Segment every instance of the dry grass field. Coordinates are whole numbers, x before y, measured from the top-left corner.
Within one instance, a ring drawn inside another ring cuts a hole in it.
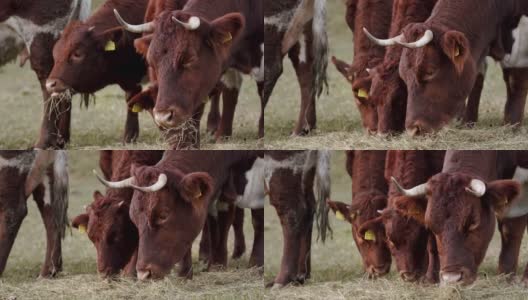
[[[96,98],[96,105],[91,105],[88,109],[80,108],[80,96],[75,96],[73,101],[72,124],[72,133],[70,149],[128,148],[143,149],[164,149],[168,147],[162,138],[150,115],[146,112],[140,114],[140,137],[137,144],[124,146],[121,142],[126,116],[126,108],[123,91],[118,86],[110,86],[94,94]],[[0,110],[0,127],[4,130],[0,131],[0,149],[24,149],[32,147],[38,136],[42,111],[42,98],[39,85],[35,75],[29,67],[19,68],[17,61],[0,68],[0,102],[3,106]],[[244,81],[236,112],[233,133],[233,137],[227,141],[216,144],[205,132],[205,126],[202,126],[202,147],[208,149],[241,149],[262,147],[262,140],[257,139],[257,126],[260,113],[260,102],[254,81],[249,77],[244,76]],[[92,0],[94,8],[104,1],[100,0]]]
[[[193,245],[194,277],[191,281],[185,281],[172,274],[164,280],[142,283],[130,279],[126,280],[108,281],[101,279],[97,274],[95,249],[87,237],[74,229],[67,231],[67,236],[63,242],[63,252],[64,270],[56,279],[37,279],[45,251],[45,234],[38,210],[31,198],[28,203],[28,215],[24,221],[17,238],[5,271],[0,280],[0,299],[109,299],[253,299],[263,299],[263,284],[262,277],[257,269],[247,269],[249,256],[247,252],[240,260],[230,261],[228,268],[223,271],[203,272],[203,265],[197,261],[198,244]],[[83,207],[92,201],[92,194],[95,189],[104,190],[90,171],[98,166],[98,153],[94,151],[69,151],[70,163],[70,192],[69,217],[72,218],[84,211]],[[253,236],[250,214],[246,214],[245,224],[246,244],[251,248]],[[232,236],[231,234],[228,249],[232,249]]]
[[[406,283],[402,281],[394,270],[394,264],[391,272],[388,276],[375,280],[370,280],[363,274],[361,258],[352,238],[350,225],[330,216],[333,232],[333,239],[327,240],[325,244],[314,242],[312,248],[312,278],[303,286],[288,286],[279,290],[266,290],[265,297],[271,299],[390,299],[398,300],[405,299],[423,300],[428,299],[434,300],[443,299],[501,299],[508,300],[528,298],[528,290],[518,283],[508,283],[505,277],[496,275],[496,270],[500,248],[500,238],[497,231],[489,248],[484,262],[479,269],[479,279],[470,286],[464,287],[454,286],[441,288],[437,286]],[[279,222],[273,207],[267,206],[265,213],[265,283],[270,282],[278,272],[282,251],[282,234]],[[351,181],[344,167],[345,156],[343,152],[334,152],[332,160],[332,200],[350,203],[351,199]],[[522,275],[525,265],[528,261],[528,245],[526,236],[521,247],[520,262],[518,273]],[[317,235],[314,229],[314,241]]]
[[[307,137],[289,138],[297,117],[300,104],[300,96],[296,78],[290,61],[284,60],[284,73],[276,87],[266,110],[266,147],[276,149],[317,149],[322,147],[333,149],[469,149],[520,149],[528,147],[527,127],[523,126],[519,131],[515,132],[511,128],[502,126],[502,117],[506,94],[500,66],[493,61],[489,61],[489,69],[481,102],[479,122],[474,129],[461,129],[454,125],[433,136],[412,139],[409,135],[395,136],[388,139],[374,136],[368,136],[363,132],[359,113],[354,102],[350,85],[335,68],[331,62],[328,69],[329,94],[320,98],[317,103],[318,129]],[[328,12],[327,32],[329,37],[330,54],[347,61],[351,63],[353,56],[352,34],[344,20],[344,0],[327,0]]]

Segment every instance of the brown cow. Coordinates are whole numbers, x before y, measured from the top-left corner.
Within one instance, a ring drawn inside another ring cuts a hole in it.
[[[346,166],[352,181],[352,201],[351,205],[347,205],[341,202],[335,202],[328,200],[327,203],[339,218],[343,218],[352,224],[352,235],[363,260],[364,270],[373,278],[387,274],[389,272],[391,263],[391,254],[385,240],[385,234],[382,226],[372,226],[366,230],[362,230],[364,225],[379,217],[378,212],[384,209],[387,205],[387,195],[388,187],[384,175],[386,151],[348,151]]]
[[[113,16],[113,9],[122,9],[127,18],[136,22],[141,22],[144,17],[148,0],[107,0],[86,22],[73,22],[68,25],[53,49],[53,55],[55,63],[46,84],[49,94],[58,95],[71,90],[82,93],[93,93],[111,84],[118,84],[126,93],[126,100],[141,92],[140,82],[146,74],[146,67],[144,59],[134,49],[133,40],[140,35],[131,34],[123,31]],[[128,109],[123,141],[127,143],[136,141],[139,133],[138,113]]]
[[[144,43],[148,49],[147,60],[157,80],[158,90],[153,112],[155,121],[158,126],[169,131],[169,143],[175,148],[187,148],[199,146],[199,125],[207,97],[219,81],[222,74],[229,68],[234,68],[246,74],[259,73],[263,62],[262,46],[264,37],[262,21],[262,4],[260,0],[251,0],[242,2],[216,0],[207,2],[190,0],[181,11],[164,12],[152,22],[134,26],[126,23],[116,11],[116,16],[125,28],[139,32],[154,32],[153,36],[141,38],[137,43]]]
[[[484,2],[473,0],[454,3],[448,0],[439,0],[432,13],[431,17],[423,23],[410,24],[404,28],[402,34],[390,39],[390,42],[405,46],[399,66],[400,76],[407,85],[408,95],[405,127],[413,135],[430,132],[439,129],[464,111],[465,100],[471,93],[476,81],[479,67],[489,52],[495,59],[502,59],[504,55],[504,46],[500,35],[503,24],[509,24],[512,19],[518,20],[521,15],[528,12],[525,1],[519,0],[495,0]],[[505,121],[514,124],[520,123],[522,115],[515,111],[518,107],[523,106],[526,99],[513,97],[512,101],[520,101],[522,104],[510,104],[506,107]],[[475,7],[479,7],[478,13],[475,12]]]
[[[328,208],[324,202],[330,197],[330,151],[268,151],[261,162],[264,171],[262,175],[269,195],[270,203],[275,207],[282,226],[284,244],[280,270],[273,281],[266,286],[270,287],[279,288],[290,283],[304,283],[311,275],[311,246],[314,215],[317,215],[317,226],[321,240],[325,242],[328,225]],[[317,188],[314,196],[314,186]]]
[[[477,269],[483,259],[494,232],[495,212],[499,215],[509,206],[519,193],[519,182],[502,178],[512,178],[518,161],[517,157],[526,153],[502,151],[447,151],[442,172],[435,175],[426,182],[407,190],[399,187],[404,196],[394,199],[395,208],[404,215],[411,217],[428,228],[434,235],[438,249],[441,283],[472,283],[477,277]],[[499,272],[514,273],[518,258],[518,254],[522,234],[511,234],[515,232],[523,232],[526,227],[526,217],[499,224],[504,242],[499,261]]]
[[[0,4],[0,22],[4,22],[22,38],[29,56],[31,67],[36,74],[41,86],[44,101],[43,116],[38,140],[34,146],[41,149],[54,148],[63,148],[70,138],[71,95],[63,95],[55,98],[46,91],[45,82],[53,66],[52,49],[60,33],[71,20],[84,20],[89,14],[91,7],[91,0],[81,0],[77,1],[65,0],[43,0],[39,1],[27,0],[3,0]]]
[[[351,84],[358,109],[361,115],[363,126],[367,133],[375,134],[378,130],[378,126],[377,105],[369,95],[371,88],[371,78],[368,71],[373,68],[382,63],[385,52],[385,48],[372,43],[361,31],[365,27],[371,29],[378,36],[387,36],[391,22],[391,16],[393,4],[392,0],[373,1],[369,0],[350,0],[346,2],[347,8],[346,20],[353,33],[354,56],[352,65],[350,65],[332,56],[332,61],[338,70],[346,79]]]
[[[180,262],[182,267],[180,275],[186,270],[192,272],[191,249],[192,243],[205,225],[209,209],[216,207],[214,200],[220,196],[222,189],[230,179],[233,168],[248,161],[255,161],[260,152],[256,151],[166,151],[162,160],[154,166],[148,166],[132,167],[131,172],[132,176],[120,182],[109,183],[115,187],[131,187],[135,189],[130,210],[130,216],[139,231],[139,240],[138,255],[136,267],[138,279],[143,280],[150,278],[162,278],[171,270],[174,264]]]
[[[86,208],[86,212],[75,217],[72,222],[72,226],[86,232],[89,238],[93,242],[97,252],[97,265],[99,274],[104,277],[116,275],[122,270],[124,276],[135,276],[135,269],[137,253],[138,237],[137,229],[130,219],[129,214],[130,203],[132,198],[133,189],[108,189],[104,196],[98,191],[94,191],[93,202]],[[155,165],[161,158],[164,151],[101,151],[100,166],[106,180],[118,181],[130,177],[130,169],[132,165]]]
[[[63,151],[49,151],[40,150],[36,151],[0,151],[0,158],[0,276],[3,272],[12,247],[23,220],[27,214],[27,198],[32,194],[41,214],[46,231],[46,238],[47,242],[45,260],[40,272],[40,277],[52,277],[62,270],[62,260],[61,239],[64,238],[65,229],[68,224],[67,216],[68,198],[68,183],[67,154]]]

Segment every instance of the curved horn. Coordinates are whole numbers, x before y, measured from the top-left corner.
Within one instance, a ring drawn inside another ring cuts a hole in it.
[[[420,185],[414,187],[410,189],[404,189],[397,181],[394,177],[391,177],[391,181],[395,184],[397,188],[403,195],[411,197],[416,197],[423,196],[426,194],[427,190],[427,183],[424,183]]]
[[[184,27],[186,29],[190,31],[191,31],[195,30],[199,28],[201,23],[200,18],[193,16],[190,17],[187,23],[181,21],[174,16],[172,16],[172,20],[177,23]]]
[[[386,47],[387,46],[391,46],[401,42],[402,38],[403,38],[403,34],[401,34],[395,37],[387,39],[380,39],[375,37],[364,27],[363,26],[363,31],[369,39],[377,45]]]
[[[432,31],[431,30],[427,30],[421,38],[415,42],[410,43],[406,43],[401,41],[396,41],[396,43],[402,46],[413,49],[418,48],[424,47],[425,46],[433,40],[434,35]]]
[[[103,178],[98,174],[96,170],[92,171],[100,182],[104,185],[110,188],[114,188],[118,189],[125,188],[134,187],[135,178],[131,177],[121,181],[115,182],[108,181]]]
[[[472,179],[469,186],[465,188],[466,191],[475,196],[480,198],[481,197],[485,194],[486,190],[486,184],[481,180],[476,179]]]
[[[137,33],[150,33],[154,31],[154,22],[150,22],[138,25],[133,25],[126,23],[115,8],[113,11],[115,16],[117,20],[124,28],[126,30],[130,32]]]
[[[146,193],[155,192],[156,192],[164,188],[167,182],[167,177],[165,174],[161,173],[158,178],[157,182],[152,185],[148,187],[141,187],[133,185],[132,187],[137,190],[139,190]]]

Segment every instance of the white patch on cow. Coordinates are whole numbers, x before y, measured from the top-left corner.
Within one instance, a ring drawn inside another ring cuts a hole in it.
[[[307,50],[305,36],[304,34],[301,34],[299,41],[300,48],[299,53],[299,61],[302,63],[306,63],[307,59]]]
[[[241,85],[243,80],[241,74],[237,70],[230,68],[222,75],[221,80],[221,81],[227,89],[233,89],[240,90]]]
[[[36,155],[35,150],[30,152],[25,152],[14,157],[9,159],[0,156],[0,170],[7,168],[15,168],[21,173],[27,172],[31,169]]]
[[[50,185],[50,180],[49,176],[45,175],[42,181],[43,186],[44,184],[45,192],[44,201],[44,205],[50,206],[51,204],[52,195],[53,191]]]
[[[240,208],[259,209],[264,207],[264,204],[266,196],[265,187],[264,188],[265,180],[266,164],[263,158],[257,158],[253,164],[252,168],[245,173],[245,175],[247,182],[242,195],[238,195],[236,200],[235,205]]]
[[[521,189],[519,195],[513,200],[511,205],[507,212],[506,211],[504,217],[509,218],[514,218],[522,216],[528,214],[528,169],[517,167],[513,177],[513,181],[514,180],[518,181],[521,185]]]
[[[24,42],[29,53],[34,38],[39,34],[52,34],[56,39],[65,27],[71,20],[75,11],[78,11],[78,5],[80,0],[72,0],[69,12],[64,16],[55,19],[44,25],[38,25],[27,19],[16,16],[9,18],[6,22],[21,38]],[[90,3],[81,3],[81,5],[91,5],[91,0],[89,0]],[[84,8],[83,14],[86,14],[86,7],[82,7],[81,12]]]
[[[511,53],[506,55],[501,63],[503,67],[508,68],[523,68],[528,67],[528,39],[526,38],[528,35],[528,17],[522,16],[520,20],[517,28],[512,31],[512,35],[515,41],[514,42]]]
[[[286,31],[294,15],[297,8],[294,9],[286,11],[282,11],[274,15],[267,17],[264,18],[264,25],[274,27],[278,32],[282,32]]]
[[[260,47],[261,51],[261,63],[259,68],[253,68],[251,72],[251,75],[255,81],[259,82],[263,82],[265,78],[264,77],[265,71],[265,67],[264,63],[265,59],[264,52],[264,43],[262,43]]]
[[[54,192],[60,193],[62,189],[67,189],[69,184],[69,179],[67,158],[67,154],[65,150],[60,150],[56,152],[53,168],[54,178],[55,182],[54,185],[57,190]]]

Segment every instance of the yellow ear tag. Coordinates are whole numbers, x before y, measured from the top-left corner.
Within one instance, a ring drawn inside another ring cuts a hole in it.
[[[104,50],[108,52],[116,51],[116,46],[115,42],[114,42],[111,40],[109,40],[105,46]]]
[[[454,56],[457,57],[460,55],[460,50],[458,46],[455,48],[455,51]]]
[[[358,97],[368,99],[368,92],[364,89],[359,89],[357,93]]]
[[[222,42],[223,43],[225,44],[226,43],[230,42],[232,40],[232,36],[230,32],[227,33],[229,34],[227,34]]]
[[[375,233],[371,230],[367,230],[364,235],[364,239],[368,241],[374,241],[376,240]]]
[[[142,106],[141,105],[136,103],[137,104],[134,104],[132,108],[132,112],[137,113],[142,112],[143,110]]]
[[[344,215],[339,211],[336,211],[335,215],[338,220],[344,221],[345,219]]]
[[[86,226],[84,225],[80,225],[78,228],[79,232],[82,233],[86,233]]]

